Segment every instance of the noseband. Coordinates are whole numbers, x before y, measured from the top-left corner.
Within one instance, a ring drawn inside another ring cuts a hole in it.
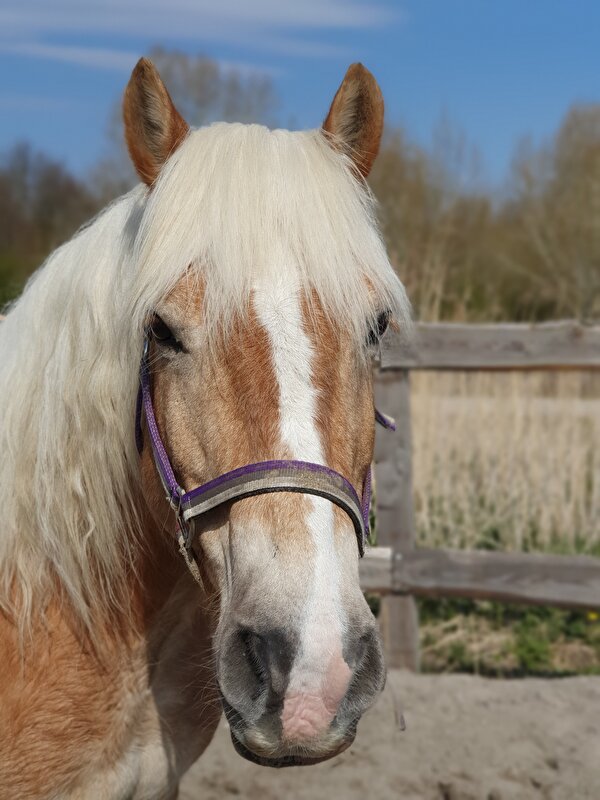
[[[176,515],[178,526],[178,541],[181,553],[196,580],[201,580],[192,545],[194,537],[194,519],[222,505],[239,499],[276,492],[291,492],[314,495],[328,499],[347,513],[354,525],[360,557],[364,556],[364,549],[369,530],[369,516],[371,497],[371,468],[367,470],[363,483],[361,499],[348,479],[338,472],[320,464],[295,460],[272,460],[248,464],[228,472],[187,492],[178,483],[158,429],[152,401],[149,362],[150,334],[146,332],[140,370],[140,386],[137,399],[135,428],[136,444],[140,454],[143,448],[142,413],[146,419],[155,464],[168,501]],[[375,420],[388,429],[395,430],[395,422],[375,409]]]

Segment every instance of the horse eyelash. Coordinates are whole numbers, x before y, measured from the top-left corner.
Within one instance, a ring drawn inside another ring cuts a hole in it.
[[[371,326],[367,337],[369,345],[376,346],[384,335],[387,330],[391,320],[391,313],[388,309],[378,314],[375,324]]]

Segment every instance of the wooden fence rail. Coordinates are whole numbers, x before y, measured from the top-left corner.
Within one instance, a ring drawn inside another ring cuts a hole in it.
[[[463,597],[538,605],[552,605],[558,607],[588,609],[600,609],[600,559],[588,556],[567,556],[536,553],[521,553],[417,548],[405,554],[395,553],[388,547],[376,547],[367,552],[360,566],[361,584],[364,590],[385,595],[393,593],[432,597]]]
[[[460,370],[571,369],[575,368],[600,369],[600,326],[585,326],[573,321],[562,321],[533,325],[508,323],[500,324],[417,323],[410,342],[397,335],[386,335],[382,347],[380,365],[382,369]]]
[[[525,370],[600,369],[600,326],[585,326],[571,320],[536,325],[508,324],[491,325],[417,324],[410,342],[394,335],[386,337],[382,345],[380,369],[375,382],[375,396],[378,407],[395,417],[398,428],[395,435],[378,433],[375,448],[378,538],[381,546],[370,550],[361,565],[361,583],[364,589],[384,594],[380,620],[389,666],[419,669],[418,617],[414,596],[465,597],[573,608],[600,608],[600,560],[593,557],[475,551],[430,550],[415,547],[415,528],[412,492],[412,460],[410,402],[410,370]]]

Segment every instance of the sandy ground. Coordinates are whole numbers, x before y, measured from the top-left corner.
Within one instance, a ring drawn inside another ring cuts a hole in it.
[[[600,800],[600,678],[588,677],[548,680],[535,679],[503,681],[460,675],[415,675],[395,671],[389,676],[387,689],[374,709],[362,719],[354,746],[337,758],[317,766],[276,770],[255,766],[243,760],[232,749],[226,724],[223,720],[212,744],[182,782],[180,800],[221,800],[229,798],[250,798],[254,800],[383,800],[404,798],[414,800]],[[403,708],[407,729],[401,733],[396,723],[395,705]]]

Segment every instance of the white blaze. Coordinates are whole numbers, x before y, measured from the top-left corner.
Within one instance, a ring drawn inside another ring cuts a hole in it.
[[[300,293],[287,275],[277,283],[270,282],[268,287],[255,287],[254,298],[256,312],[270,339],[274,367],[280,395],[280,429],[282,442],[288,447],[292,459],[325,464],[323,449],[316,421],[318,392],[312,382],[313,347],[305,331]],[[287,695],[312,694],[322,691],[328,680],[328,668],[332,659],[341,657],[344,618],[340,596],[340,566],[334,543],[334,515],[331,501],[306,495],[310,508],[305,523],[314,545],[315,552],[311,584],[308,588],[302,620],[300,651],[292,668]]]

